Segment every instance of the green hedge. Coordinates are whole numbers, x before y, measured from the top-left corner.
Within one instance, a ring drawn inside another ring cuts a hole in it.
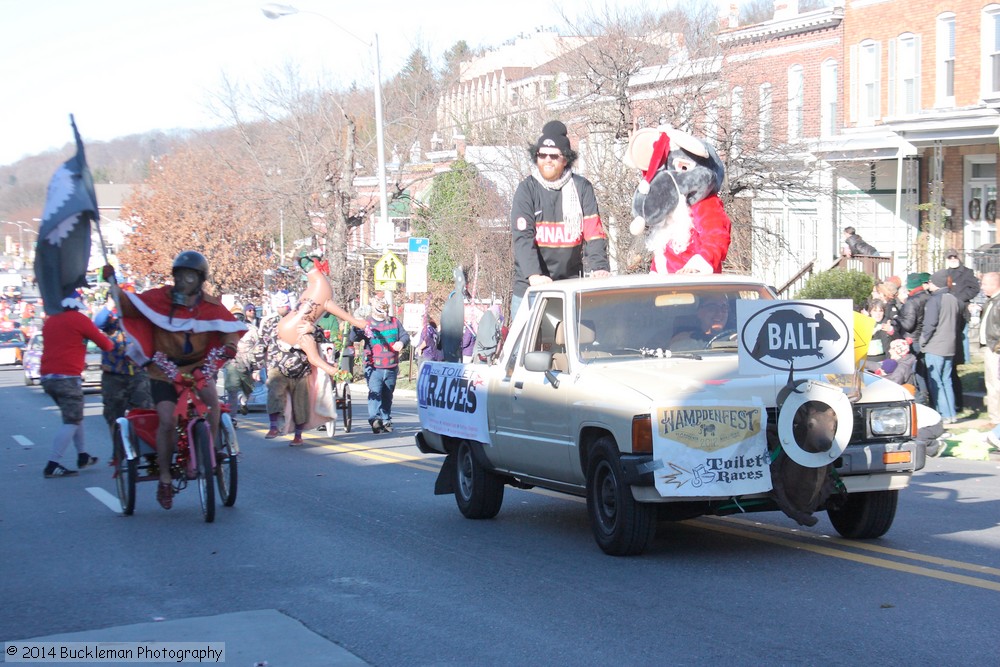
[[[873,276],[853,270],[832,269],[812,276],[795,296],[796,299],[852,299],[854,309],[858,309],[870,298],[874,284]]]

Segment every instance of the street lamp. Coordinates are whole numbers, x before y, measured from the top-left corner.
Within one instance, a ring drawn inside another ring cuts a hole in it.
[[[329,22],[346,34],[370,48],[374,47],[375,57],[375,81],[374,85],[377,150],[378,178],[380,202],[380,221],[383,231],[388,221],[388,215],[385,166],[380,64],[378,34],[374,32],[374,41],[370,43],[356,35],[323,14],[306,10],[300,10],[292,6],[275,3],[267,3],[261,7],[262,12],[268,19],[278,19],[282,17],[299,13],[315,15]]]

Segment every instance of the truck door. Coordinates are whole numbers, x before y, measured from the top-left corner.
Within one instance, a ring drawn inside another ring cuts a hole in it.
[[[570,464],[574,440],[568,418],[566,396],[572,395],[562,383],[558,389],[553,387],[542,372],[528,372],[523,365],[524,353],[534,351],[551,351],[556,354],[565,353],[556,339],[557,328],[566,318],[564,301],[560,296],[545,296],[533,311],[533,319],[528,326],[518,348],[512,356],[507,378],[497,384],[498,390],[494,405],[496,442],[503,465],[508,470],[550,479],[564,481],[571,479]],[[571,382],[567,373],[557,373],[560,382]]]

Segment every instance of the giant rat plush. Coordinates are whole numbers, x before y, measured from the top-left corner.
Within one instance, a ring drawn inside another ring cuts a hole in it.
[[[625,164],[643,171],[643,177],[634,193],[632,210],[635,217],[630,226],[633,235],[646,234],[645,245],[653,254],[651,273],[719,273],[729,248],[731,223],[718,196],[725,174],[724,167],[714,148],[689,134],[668,126],[657,128],[642,128],[632,135],[624,160]]]

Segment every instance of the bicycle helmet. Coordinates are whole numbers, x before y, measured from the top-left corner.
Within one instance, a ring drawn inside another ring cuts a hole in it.
[[[185,268],[194,270],[199,273],[202,280],[206,280],[209,270],[209,266],[206,258],[199,252],[191,250],[182,252],[175,257],[172,267],[172,272],[176,272],[178,269]]]

